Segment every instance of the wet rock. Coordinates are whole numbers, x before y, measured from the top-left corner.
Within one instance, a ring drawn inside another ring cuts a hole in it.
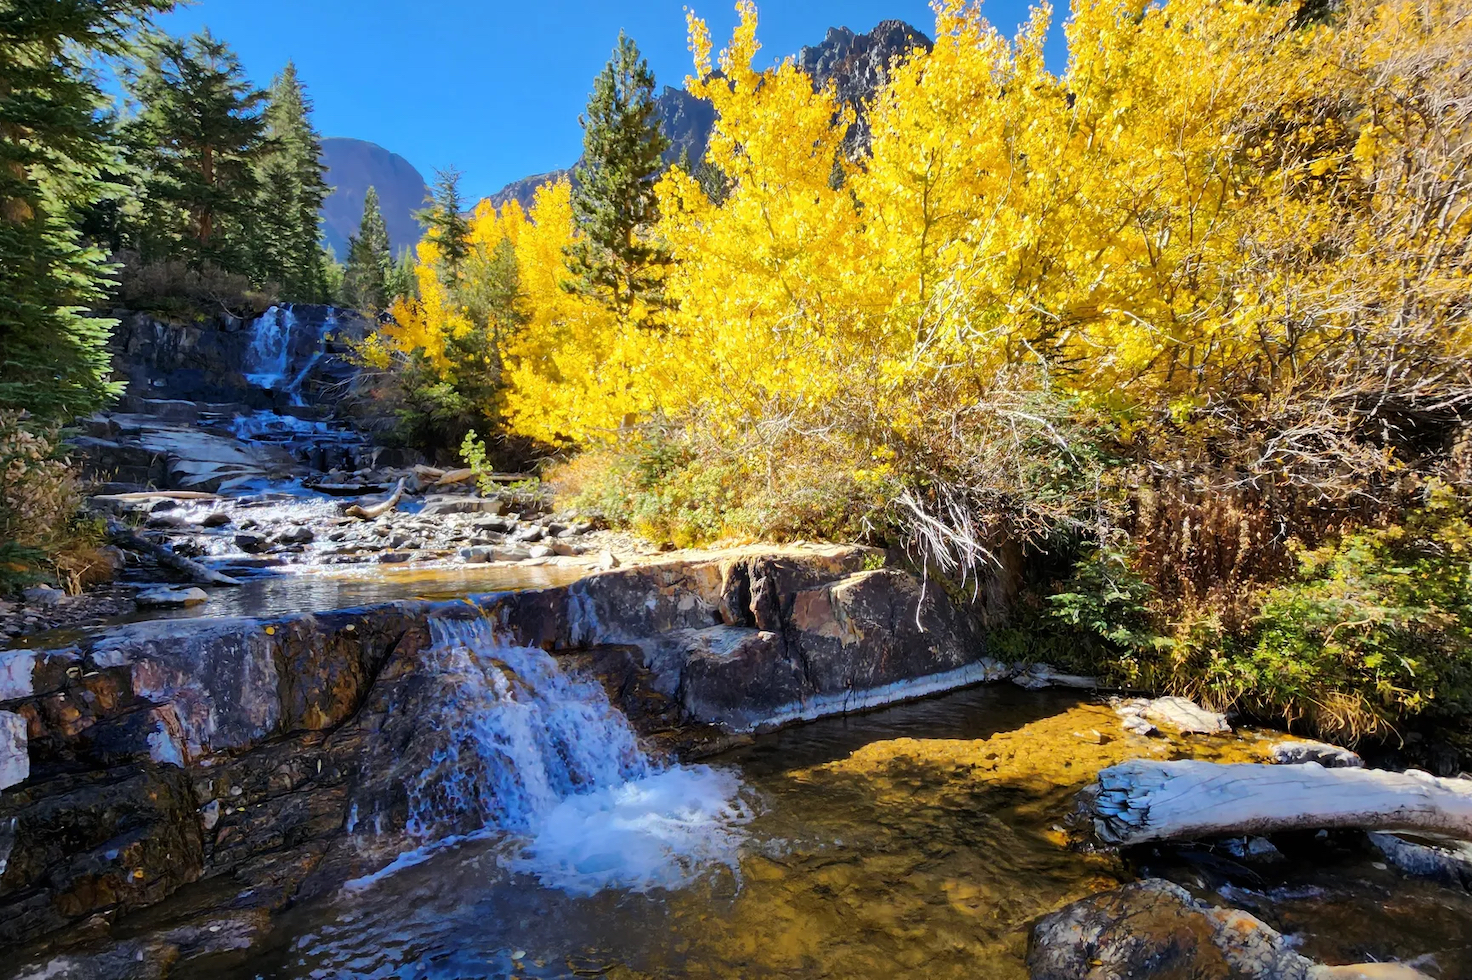
[[[1364,761],[1357,753],[1345,748],[1327,743],[1314,741],[1291,741],[1276,743],[1269,748],[1269,754],[1273,761],[1280,764],[1300,764],[1310,762],[1315,762],[1327,768],[1364,768]]]
[[[234,545],[246,554],[259,554],[264,552],[268,549],[269,545],[266,539],[260,535],[245,533],[241,533],[234,536]]]
[[[782,637],[776,633],[734,626],[719,626],[675,634],[685,649],[678,699],[692,720],[738,731],[752,730],[767,720],[773,712],[800,702],[808,691],[799,665],[785,657]]]
[[[0,825],[10,825],[15,838],[0,885],[0,945],[20,945],[106,908],[124,912],[155,903],[201,874],[202,854],[195,804],[182,769],[150,766],[61,776],[38,784],[34,782],[0,797]]]
[[[491,560],[491,550],[485,547],[473,546],[459,549],[459,555],[463,561],[473,563],[484,563]]]
[[[65,593],[58,589],[47,585],[38,585],[23,590],[22,597],[26,603],[38,608],[47,609],[58,605],[65,597]]]
[[[23,716],[7,711],[0,711],[0,790],[22,783],[29,777],[30,771],[27,724]]]
[[[1431,879],[1448,886],[1472,891],[1472,843],[1445,838],[1432,838],[1428,836],[1411,836],[1382,832],[1370,832],[1368,837],[1372,845],[1378,849],[1390,863],[1406,873]]]
[[[1205,905],[1177,885],[1158,879],[1148,879],[1074,903],[1041,919],[1034,929],[1028,959],[1032,980],[1122,980],[1145,977],[1202,980],[1344,980],[1355,977],[1420,978],[1425,976],[1410,968],[1389,964],[1369,964],[1364,967],[1326,967],[1296,953],[1286,938],[1247,912]]]
[[[293,528],[277,536],[276,541],[283,544],[308,544],[313,542],[316,536],[313,530],[308,527],[302,526]]]
[[[225,526],[231,523],[231,517],[226,511],[214,511],[204,517],[200,522],[201,526],[207,528],[216,528]]]
[[[142,591],[135,596],[135,600],[141,608],[182,608],[201,604],[209,601],[209,595],[202,588],[192,587],[190,588],[159,588]]]

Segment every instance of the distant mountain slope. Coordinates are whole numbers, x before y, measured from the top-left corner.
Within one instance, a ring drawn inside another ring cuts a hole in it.
[[[797,57],[797,66],[812,77],[815,90],[832,81],[841,99],[857,110],[858,120],[847,135],[848,153],[866,152],[870,140],[865,108],[887,80],[891,61],[917,48],[929,51],[934,45],[927,35],[901,20],[885,20],[867,34],[857,34],[846,27],[830,28],[821,44],[803,47]],[[703,156],[715,121],[714,106],[682,89],[666,87],[656,101],[662,130],[672,145],[664,157],[669,165],[678,161],[685,152],[696,162]],[[559,170],[516,180],[489,198],[498,207],[513,198],[528,208],[538,185],[569,175],[570,170]]]
[[[322,159],[328,170],[325,181],[334,188],[322,208],[324,239],[341,261],[346,258],[348,237],[357,232],[361,220],[364,197],[369,186],[376,187],[395,255],[416,244],[423,230],[412,214],[423,207],[429,192],[423,176],[404,158],[368,141],[336,137],[322,139]]]

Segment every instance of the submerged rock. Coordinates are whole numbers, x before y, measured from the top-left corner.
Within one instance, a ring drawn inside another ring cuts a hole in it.
[[[1274,743],[1269,750],[1270,755],[1274,761],[1280,764],[1301,764],[1309,762],[1317,763],[1327,768],[1364,768],[1364,760],[1356,753],[1346,748],[1322,742],[1305,740]]]
[[[1148,879],[1074,903],[1041,919],[1034,929],[1028,960],[1032,980],[1122,980],[1148,977],[1162,980],[1384,980],[1426,980],[1424,973],[1398,964],[1329,967],[1314,962],[1294,951],[1288,939],[1255,917],[1243,911],[1210,906],[1193,898],[1185,889],[1164,880]]]
[[[188,588],[159,588],[142,591],[135,596],[135,600],[141,608],[179,608],[193,606],[209,601],[209,595],[203,589],[196,587]]]

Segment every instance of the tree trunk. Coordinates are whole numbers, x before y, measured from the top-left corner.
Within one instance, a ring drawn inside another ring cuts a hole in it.
[[[1100,771],[1097,793],[1089,804],[1098,838],[1109,844],[1129,845],[1156,840],[1190,839],[1210,836],[1326,828],[1432,832],[1472,841],[1472,781],[1437,778],[1415,770],[1406,773],[1346,768],[1326,769],[1318,765],[1221,764],[1197,761],[1162,762],[1135,760]]]

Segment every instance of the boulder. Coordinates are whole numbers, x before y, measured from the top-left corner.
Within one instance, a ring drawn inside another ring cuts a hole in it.
[[[1207,711],[1185,697],[1168,696],[1152,699],[1140,698],[1115,702],[1115,709],[1122,719],[1125,728],[1137,734],[1150,734],[1158,726],[1165,726],[1184,734],[1229,734],[1231,730],[1224,714]]]
[[[180,608],[203,604],[209,600],[209,595],[203,589],[196,587],[188,588],[158,588],[141,591],[135,597],[135,601],[141,608]]]
[[[1383,980],[1426,980],[1424,973],[1396,964],[1330,967],[1317,964],[1294,951],[1289,940],[1247,912],[1205,905],[1177,885],[1158,879],[1148,879],[1074,903],[1041,919],[1034,928],[1028,960],[1032,980],[1123,980],[1150,977],[1160,980],[1343,980],[1379,978]]]

